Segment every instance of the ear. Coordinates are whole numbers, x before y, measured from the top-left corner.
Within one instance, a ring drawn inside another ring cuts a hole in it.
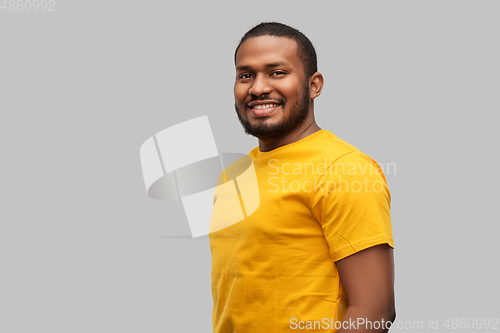
[[[316,71],[309,79],[310,98],[313,100],[320,95],[323,87],[324,81],[324,79],[321,73],[317,72]]]

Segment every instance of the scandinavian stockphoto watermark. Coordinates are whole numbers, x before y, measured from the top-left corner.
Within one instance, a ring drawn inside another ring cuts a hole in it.
[[[207,235],[242,221],[255,212],[260,204],[260,196],[265,190],[261,188],[252,159],[249,155],[240,153],[219,153],[207,116],[202,116],[173,125],[155,134],[145,141],[140,148],[140,157],[145,187],[148,195],[152,198],[162,200],[179,200],[182,204],[193,238]],[[327,196],[335,192],[367,193],[385,191],[387,187],[383,175],[396,175],[396,163],[379,164],[364,155],[356,157],[355,162],[340,162],[329,157],[312,162],[294,163],[287,160],[269,159],[268,164],[267,191],[274,193],[280,191],[284,193],[295,192],[318,193]]]
[[[410,321],[406,320],[397,320],[393,322],[384,320],[376,321],[372,321],[366,318],[349,319],[342,321],[329,318],[324,318],[320,321],[306,320],[299,320],[296,318],[291,318],[289,327],[294,330],[340,329],[359,330],[383,329],[387,330],[391,328],[402,330],[420,331],[437,330],[462,330],[462,331],[482,329],[483,330],[499,330],[499,318],[430,318],[427,320],[416,320]]]
[[[267,181],[269,186],[268,191],[272,193],[280,192],[287,193],[291,192],[295,193],[300,192],[315,193],[320,192],[327,196],[334,192],[352,192],[356,193],[361,192],[367,193],[374,192],[378,193],[385,189],[385,181],[382,175],[396,175],[396,163],[378,164],[374,161],[354,162],[339,162],[325,157],[320,163],[313,163],[309,162],[299,163],[282,162],[277,159],[269,159],[268,164],[269,169]]]

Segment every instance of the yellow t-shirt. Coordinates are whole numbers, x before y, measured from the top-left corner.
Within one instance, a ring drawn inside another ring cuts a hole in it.
[[[297,332],[299,322],[315,321],[321,323],[317,330],[307,328],[307,332],[336,332],[331,322],[342,319],[348,307],[348,300],[341,285],[335,262],[361,250],[386,242],[394,248],[390,217],[390,196],[385,177],[379,165],[371,158],[326,130],[321,130],[298,141],[267,152],[261,152],[257,147],[248,154],[255,170],[256,184],[252,184],[251,177],[236,163],[225,169],[214,194],[214,208],[211,220],[210,246],[212,257],[213,333]],[[237,178],[238,174],[247,176]]]

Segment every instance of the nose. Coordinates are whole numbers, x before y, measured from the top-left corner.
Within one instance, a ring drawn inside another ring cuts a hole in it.
[[[259,96],[264,94],[268,94],[272,92],[272,87],[269,83],[266,76],[260,75],[258,75],[254,80],[252,85],[249,90],[249,94]]]

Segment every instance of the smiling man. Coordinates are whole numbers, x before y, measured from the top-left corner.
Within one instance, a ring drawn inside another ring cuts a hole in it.
[[[316,52],[309,39],[297,30],[279,23],[261,23],[245,34],[235,52],[236,76],[234,90],[236,113],[246,133],[257,137],[259,145],[248,154],[254,165],[258,184],[260,205],[256,211],[242,219],[210,233],[212,259],[213,333],[228,333],[293,332],[300,329],[309,332],[387,332],[395,317],[393,243],[390,215],[390,196],[384,174],[378,164],[367,155],[316,124],[314,116],[314,99],[320,95],[323,85],[323,77],[317,70]],[[230,216],[229,193],[218,187],[215,191],[211,227]],[[231,165],[221,176],[220,183],[234,182],[238,193],[235,205],[244,207],[246,189],[231,176]]]

